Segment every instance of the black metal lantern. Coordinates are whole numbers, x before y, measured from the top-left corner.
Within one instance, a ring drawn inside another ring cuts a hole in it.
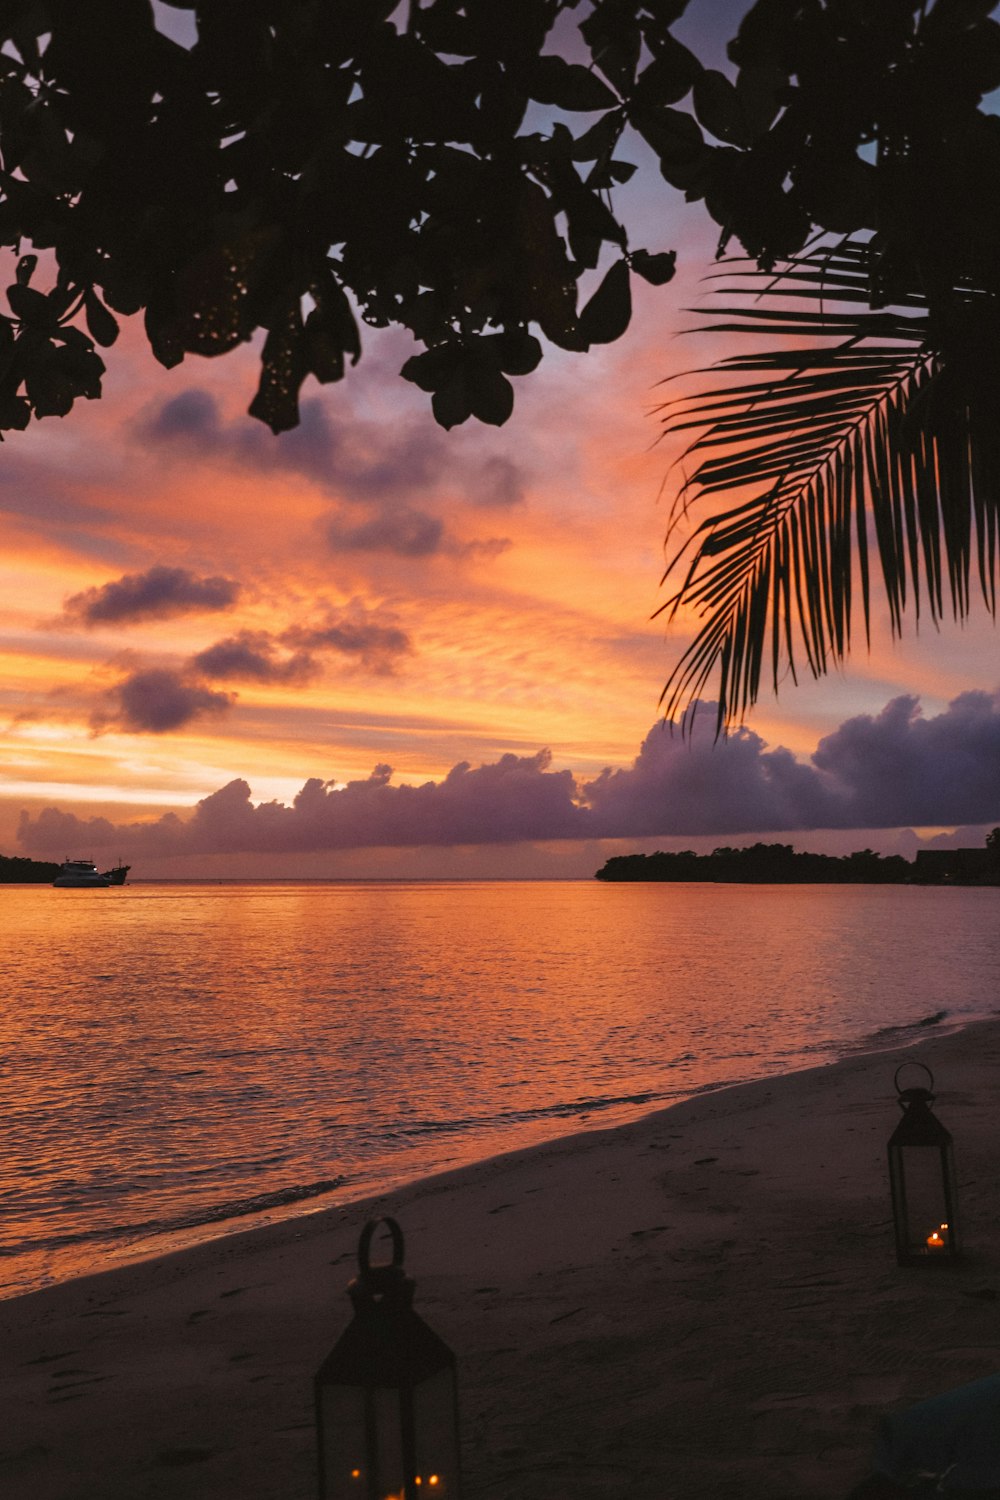
[[[361,1234],[358,1253],[359,1275],[348,1288],[355,1315],[315,1376],[320,1500],[459,1500],[460,1488],[455,1358],[451,1351],[412,1309],[414,1282],[403,1271],[404,1240],[399,1224],[392,1218],[369,1221]],[[386,1225],[392,1240],[392,1262],[371,1266],[368,1255],[378,1224]]]
[[[889,1140],[888,1154],[897,1260],[900,1265],[951,1264],[959,1258],[956,1181],[952,1137],[932,1112],[934,1079],[929,1069],[921,1063],[904,1063],[896,1071],[894,1082],[903,1116]],[[927,1074],[929,1087],[900,1088],[899,1077],[905,1067],[917,1067]]]

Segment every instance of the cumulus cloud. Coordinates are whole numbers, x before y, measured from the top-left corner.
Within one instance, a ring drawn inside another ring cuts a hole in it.
[[[819,774],[830,780],[844,798],[855,820],[848,826],[867,827],[975,823],[996,818],[1000,809],[1000,696],[980,691],[965,693],[953,700],[944,714],[924,719],[917,699],[907,695],[894,699],[876,716],[859,716],[848,720],[820,743],[811,759]]]
[[[195,719],[224,712],[234,702],[233,695],[213,690],[184,673],[164,668],[153,668],[134,672],[108,690],[103,705],[93,714],[92,727],[97,734],[114,729],[132,733],[165,733],[183,728]]]
[[[135,434],[144,444],[160,447],[180,455],[211,457],[252,469],[300,475],[328,489],[338,482],[337,454],[341,445],[336,431],[320,401],[306,401],[301,404],[299,426],[290,432],[276,437],[242,419],[227,423],[212,393],[193,386],[146,412],[136,425]]]
[[[295,625],[276,636],[266,631],[245,629],[210,646],[193,656],[188,663],[189,670],[208,679],[272,683],[301,683],[316,677],[323,669],[322,657],[335,656],[352,667],[383,676],[395,672],[400,659],[414,650],[409,635],[387,615],[369,609],[357,598],[341,610],[329,610],[324,619],[314,625]]]
[[[211,450],[218,447],[222,439],[222,425],[216,401],[210,393],[198,388],[189,388],[168,400],[139,420],[136,427],[137,435],[145,441],[157,444],[181,443],[196,450]]]
[[[323,623],[312,626],[294,626],[282,633],[282,643],[309,652],[332,652],[356,662],[367,670],[382,674],[393,673],[399,660],[413,651],[412,639],[391,617],[367,608],[361,600],[354,599],[342,611],[330,611]]]
[[[660,722],[651,729],[630,769],[605,770],[582,788],[582,794],[603,837],[759,832],[794,827],[828,826],[837,812],[828,786],[813,768],[801,764],[784,748],[768,750],[760,736],[745,727],[735,730],[726,741],[715,743],[707,712],[697,715],[690,738],[675,727]]]
[[[476,505],[492,507],[509,507],[521,503],[525,497],[524,476],[519,467],[508,458],[497,455],[487,459],[470,477],[467,494]]]
[[[305,783],[290,807],[275,802],[253,805],[248,783],[238,779],[198,804],[189,827],[195,848],[286,850],[313,850],[395,845],[445,845],[573,836],[579,814],[573,803],[573,779],[569,772],[549,773],[547,751],[532,757],[503,756],[497,763],[472,769],[466,762],[455,766],[441,783],[392,786],[390,765],[378,765],[365,781],[353,781],[342,787],[313,778]]]
[[[115,824],[104,817],[83,818],[49,806],[32,819],[26,812],[21,812],[17,836],[18,842],[26,848],[55,855],[60,849],[59,860],[64,859],[66,849],[109,850],[119,840],[134,858],[137,851],[155,852],[160,855],[186,852],[188,844],[188,824],[174,813],[163,814],[153,826],[141,823]]]
[[[135,429],[142,442],[177,453],[214,458],[258,471],[302,476],[338,500],[338,509],[327,521],[326,538],[335,550],[389,553],[416,560],[438,554],[492,556],[511,544],[504,538],[463,544],[454,537],[432,507],[442,498],[461,496],[478,509],[508,509],[524,500],[527,478],[520,464],[503,453],[483,454],[481,435],[474,446],[464,434],[448,434],[418,418],[389,425],[359,419],[334,426],[325,403],[315,398],[302,402],[299,427],[275,437],[256,424],[225,420],[213,395],[192,387],[146,413]]]
[[[319,670],[319,663],[304,650],[285,657],[279,655],[273,638],[267,632],[244,630],[203,650],[191,658],[190,666],[205,677],[216,680],[235,680],[278,683],[302,683],[315,676]]]
[[[174,815],[143,827],[102,829],[81,822],[75,830],[88,847],[109,847],[135,853],[280,852],[389,846],[436,846],[572,839],[751,834],[761,832],[992,823],[1000,822],[1000,695],[964,693],[936,718],[924,719],[914,698],[896,698],[878,715],[852,717],[821,742],[809,763],[799,762],[786,748],[769,749],[759,735],[744,727],[720,743],[713,742],[710,711],[700,715],[689,738],[658,723],[647,736],[633,765],[578,783],[568,770],[553,770],[546,750],[532,756],[504,755],[494,763],[475,767],[460,762],[441,782],[393,786],[390,766],[378,765],[369,778],[344,785],[309,779],[290,805],[274,802],[253,804],[250,786],[239,778],[199,803],[185,822]],[[43,816],[23,819],[18,837],[27,848],[41,852],[73,845],[73,825]]]
[[[92,587],[65,600],[64,610],[66,617],[91,625],[169,618],[189,613],[225,611],[237,601],[241,586],[234,580],[219,576],[199,577],[184,568],[158,565],[143,573],[128,574],[99,587]]]
[[[392,786],[390,766],[379,764],[368,778],[341,786],[315,778],[306,782],[289,806],[273,801],[254,805],[247,781],[238,778],[198,803],[189,819],[181,823],[173,813],[150,824],[113,825],[102,819],[81,820],[49,808],[35,818],[23,815],[17,837],[25,847],[37,850],[74,846],[74,840],[96,850],[112,844],[129,855],[253,851],[278,852],[389,846],[508,842],[581,836],[582,824],[571,772],[549,770],[549,754],[544,751],[526,758],[508,754],[493,764],[473,768],[466,762],[455,765],[442,782]]]
[[[425,557],[443,551],[445,543],[445,529],[442,521],[424,511],[407,506],[386,507],[362,521],[356,521],[342,513],[332,515],[326,526],[327,539],[334,550],[390,553],[409,558]]]
[[[509,507],[524,498],[526,477],[521,465],[502,453],[482,455],[482,437],[477,434],[475,445],[461,435],[450,435],[417,417],[387,425],[357,418],[348,423],[333,424],[327,404],[315,397],[301,402],[299,424],[295,429],[276,437],[242,419],[226,422],[213,395],[201,388],[189,388],[146,413],[137,425],[136,434],[144,443],[219,458],[248,468],[301,475],[331,493],[360,504],[403,499],[416,493],[435,493],[445,482],[456,484],[478,505]]]
[[[1000,695],[972,691],[958,697],[939,716],[924,719],[917,698],[905,696],[892,700],[879,714],[854,716],[821,741],[807,764],[799,761],[785,748],[768,749],[761,737],[744,726],[716,746],[701,714],[690,740],[660,724],[649,733],[631,769],[604,772],[581,790],[604,836],[731,834],[828,828],[885,828],[983,822],[1000,816]]]

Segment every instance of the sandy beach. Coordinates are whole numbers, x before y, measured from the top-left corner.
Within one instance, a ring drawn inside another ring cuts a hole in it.
[[[309,1500],[315,1492],[311,1376],[347,1321],[358,1234],[368,1216],[392,1213],[403,1226],[419,1312],[455,1349],[459,1362],[466,1500],[690,1500],[761,1495],[773,1500],[836,1500],[866,1473],[878,1417],[1000,1368],[1000,1180],[996,1171],[1000,1020],[947,1036],[929,1027],[925,1044],[706,1094],[617,1129],[584,1133],[413,1184],[391,1196],[311,1215],[1,1303],[3,1435],[0,1439],[0,1494],[7,1500]],[[898,1269],[892,1249],[885,1143],[898,1118],[892,1072],[902,1059],[926,1061],[935,1073],[939,1116],[954,1134],[967,1254],[960,1267]]]

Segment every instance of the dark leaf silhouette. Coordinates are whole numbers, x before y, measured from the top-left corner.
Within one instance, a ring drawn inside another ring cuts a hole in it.
[[[90,288],[85,295],[85,311],[87,327],[95,342],[104,347],[110,347],[117,339],[119,332],[119,323]]]
[[[631,95],[632,104],[639,107],[675,104],[683,99],[695,83],[701,71],[701,65],[691,52],[667,33],[659,44],[654,58],[639,75]]]
[[[540,57],[531,72],[529,83],[531,97],[542,103],[551,104],[568,111],[593,111],[610,108],[618,102],[609,87],[582,65],[568,62],[560,56],[554,54]]]
[[[645,250],[637,250],[631,253],[629,260],[631,268],[650,284],[657,286],[664,285],[674,277],[676,266],[676,252],[663,252],[653,254]]]
[[[408,361],[405,374],[431,393],[440,420],[503,421],[511,408],[512,382],[536,368],[546,341],[580,351],[628,325],[615,279],[589,312],[593,338],[577,327],[581,278],[598,265],[607,243],[629,252],[612,194],[636,169],[619,140],[630,127],[627,96],[637,89],[649,111],[682,99],[699,71],[694,58],[669,35],[684,0],[601,0],[578,11],[576,0],[427,0],[404,7],[389,0],[255,0],[252,5],[171,0],[171,9],[197,21],[197,40],[186,49],[156,30],[149,0],[99,0],[80,6],[8,5],[0,16],[0,242],[20,256],[8,299],[16,349],[0,393],[0,425],[23,426],[25,400],[38,416],[65,412],[78,395],[96,395],[95,362],[71,375],[55,331],[71,322],[92,349],[116,343],[119,317],[140,313],[154,358],[171,368],[191,353],[218,357],[264,332],[261,381],[249,411],[279,432],[296,424],[302,382],[336,383],[360,356],[359,323],[405,329],[429,355],[453,346],[479,354],[451,372]],[[587,117],[574,125],[536,119],[552,109]],[[649,278],[661,284],[667,264],[648,262]]]
[[[701,124],[720,140],[733,143],[745,144],[746,130],[739,97],[735,86],[721,73],[715,70],[704,70],[695,82],[693,95],[695,111]]]
[[[607,272],[600,285],[582,311],[579,318],[580,334],[587,344],[610,343],[620,337],[627,327],[631,317],[631,296],[628,264],[624,261],[617,261]]]
[[[250,408],[251,414],[266,422],[275,434],[294,428],[298,422],[298,393],[308,370],[307,342],[300,310],[296,307],[288,312],[269,332],[264,344],[260,385]]]

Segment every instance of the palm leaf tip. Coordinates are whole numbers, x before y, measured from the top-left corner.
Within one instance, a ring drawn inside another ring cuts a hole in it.
[[[903,307],[873,311],[866,301],[865,246],[848,244],[832,251],[817,247],[782,270],[750,277],[750,286],[726,289],[728,302],[713,330],[772,342],[726,355],[712,367],[717,380],[660,408],[665,433],[689,438],[677,462],[685,472],[669,516],[667,584],[683,568],[681,580],[659,611],[672,622],[693,613],[696,631],[668,677],[660,702],[666,717],[674,718],[717,677],[720,726],[740,720],[757,700],[765,670],[776,692],[785,675],[796,681],[799,657],[817,678],[844,661],[852,641],[852,610],[860,600],[868,640],[871,614],[871,550],[876,552],[893,632],[901,632],[905,612],[926,610],[936,624],[948,606],[959,620],[970,611],[972,565],[988,609],[995,614],[1000,484],[1000,377],[991,389],[965,381],[936,346],[919,292],[903,296]],[[815,312],[787,307],[788,296],[815,303]]]

